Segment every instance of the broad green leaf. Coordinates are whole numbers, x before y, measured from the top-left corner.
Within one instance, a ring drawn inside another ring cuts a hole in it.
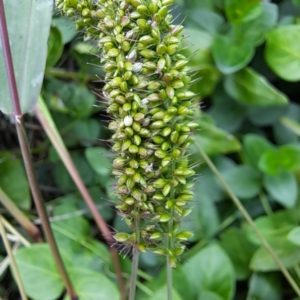
[[[292,244],[287,238],[283,239],[279,239],[273,241],[269,243],[273,250],[280,260],[285,267],[289,268],[293,267],[300,262],[300,251],[299,246]],[[274,271],[280,270],[273,258],[265,248],[266,247],[262,246],[254,253],[250,263],[250,268],[255,271],[261,272],[265,272]]]
[[[88,269],[76,267],[69,270],[69,275],[79,299],[82,300],[119,300],[120,296],[119,292],[115,284],[110,281],[107,277],[100,273]],[[70,298],[67,294],[64,298],[64,300],[70,300]]]
[[[238,130],[242,124],[246,116],[247,112],[247,107],[244,105],[239,103],[230,97],[225,91],[222,85],[218,85],[214,92],[212,96],[213,100],[213,104],[210,110],[209,109],[209,114],[212,118],[218,127],[231,133]],[[226,105],[223,104],[226,103]]]
[[[234,74],[225,77],[225,88],[228,94],[236,100],[243,103],[250,105],[268,106],[273,105],[284,105],[288,103],[288,100],[286,96],[275,88],[262,76],[250,68],[246,68]]]
[[[62,16],[61,17],[57,17],[52,19],[52,26],[57,27],[60,31],[62,36],[62,40],[63,44],[65,44],[69,42],[75,37],[77,33],[74,22],[69,18]]]
[[[244,280],[248,278],[251,273],[249,266],[250,261],[252,256],[257,248],[257,246],[249,242],[245,233],[242,229],[234,228],[230,228],[226,230],[222,236],[220,244],[229,256],[233,264],[235,271],[237,280]]]
[[[212,53],[215,60],[217,66],[222,73],[226,74],[230,74],[235,72],[245,67],[249,63],[252,58],[254,54],[254,49],[251,43],[247,42],[239,43],[234,43],[228,36],[224,36],[218,35],[214,40],[212,47]]]
[[[251,277],[251,278],[249,282],[249,289],[247,299],[264,300],[281,300],[282,298],[281,281],[278,275],[273,273],[254,273]]]
[[[107,180],[111,173],[112,165],[112,159],[109,158],[109,155],[111,155],[110,151],[104,148],[96,147],[92,147],[94,148],[87,148],[85,151],[85,155],[90,165],[94,170],[96,172],[101,176],[103,180]]]
[[[38,99],[43,79],[44,72],[47,53],[47,42],[50,26],[53,0],[41,0],[37,1],[33,0],[24,1],[14,0],[5,1],[5,10],[10,43],[11,47],[14,67],[22,112],[24,113],[33,110]],[[0,40],[0,111],[9,114],[13,113],[13,109],[6,71],[3,55],[2,46]]]
[[[224,20],[222,16],[214,12],[213,11],[196,9],[196,10],[191,11],[189,15],[189,19],[190,19],[195,23],[202,29],[213,35],[219,32],[219,31],[224,24]]]
[[[268,30],[269,30],[276,25],[278,17],[278,5],[271,3],[261,3],[262,11],[261,15],[257,18],[253,20],[235,25],[234,29],[236,34],[236,38],[240,41],[251,43],[254,47],[262,43]]]
[[[198,298],[196,299],[199,300],[222,300],[222,297],[221,297],[217,294],[213,292],[207,291],[201,291],[201,292]]]
[[[296,209],[292,209],[290,210],[280,210],[273,213],[270,217],[266,216],[262,216],[256,219],[255,220],[255,224],[261,234],[268,242],[272,242],[281,239],[285,239],[290,231],[298,225],[299,217],[300,216]],[[257,245],[261,245],[261,242],[253,230],[249,225],[244,225],[246,226],[247,234],[248,239],[253,243]]]
[[[300,226],[296,227],[292,230],[289,232],[288,236],[288,240],[295,244],[296,245],[300,246],[300,227],[298,227]]]
[[[200,251],[186,262],[183,266],[183,269],[187,277],[190,278],[190,282],[195,290],[199,290],[199,292],[208,291],[216,293],[222,299],[227,300],[231,299],[234,293],[234,289],[235,277],[234,270],[230,260],[227,255],[221,247],[217,244],[211,244]]]
[[[283,206],[289,208],[293,207],[296,204],[298,192],[298,186],[297,181],[294,174],[285,172],[281,172],[280,174],[276,175],[265,175],[264,180],[264,186],[268,192],[274,199],[275,201],[279,203]]]
[[[48,53],[47,57],[46,66],[47,68],[52,67],[57,63],[61,56],[63,51],[64,46],[63,45],[63,39],[60,30],[56,27],[51,27],[50,33],[48,41]]]
[[[270,150],[275,148],[272,145],[268,140],[261,136],[254,134],[248,134],[244,136],[244,152],[248,163],[254,167],[258,168],[258,163],[261,157],[265,151]]]
[[[199,125],[201,129],[201,134],[195,136],[195,140],[201,145],[207,154],[212,155],[218,154],[222,153],[223,154],[240,151],[241,146],[237,138],[208,122],[203,117],[199,121]]]
[[[267,174],[272,175],[276,175],[283,171],[295,171],[300,164],[300,148],[292,145],[285,145],[277,149],[273,149],[265,151],[265,152],[260,159],[259,164],[260,169]]]
[[[25,171],[21,160],[17,158],[11,157],[10,152],[0,152],[0,186],[10,199],[21,208],[27,210],[30,208],[31,202],[29,187]]]
[[[163,300],[167,299],[168,295],[168,292],[167,287],[165,284],[163,287],[156,291],[155,292],[153,295],[148,298],[148,300]],[[184,300],[180,296],[176,290],[172,289],[172,300]]]
[[[273,71],[281,78],[288,81],[298,81],[300,78],[300,32],[300,25],[290,25],[277,28],[270,32],[267,37],[267,41],[265,53],[265,57],[268,64]]]
[[[249,21],[259,17],[262,12],[262,9],[260,4],[260,0],[225,0],[225,12],[227,17],[230,22],[235,23],[239,23]]]
[[[255,197],[259,193],[261,189],[261,175],[259,171],[250,166],[244,165],[240,165],[222,173],[222,176],[225,181],[233,191],[236,195],[242,199],[247,199]]]
[[[35,244],[28,248],[22,248],[17,251],[15,255],[16,262],[24,285],[25,290],[27,295],[34,300],[49,300],[58,299],[64,290],[64,285],[59,273],[48,244]]]

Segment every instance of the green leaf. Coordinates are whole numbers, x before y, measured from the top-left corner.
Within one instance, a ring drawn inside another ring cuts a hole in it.
[[[281,281],[278,275],[273,273],[254,273],[251,277],[249,284],[249,290],[248,294],[247,299],[264,300],[281,300],[282,298]]]
[[[17,251],[15,255],[16,262],[24,285],[25,290],[27,295],[34,300],[49,300],[58,299],[64,290],[64,285],[59,273],[48,244],[35,244],[28,248],[22,248]]]
[[[250,243],[245,233],[242,229],[234,228],[230,228],[226,230],[222,236],[220,244],[229,256],[233,264],[235,270],[236,276],[236,280],[244,280],[248,278],[251,273],[249,266],[250,261],[252,256],[257,248],[254,244]]]
[[[9,152],[0,152],[0,186],[10,199],[22,209],[29,210],[31,202],[29,187],[25,171],[21,160],[10,156]]]
[[[213,292],[219,295],[222,299],[227,300],[232,299],[234,291],[234,287],[235,279],[234,270],[229,258],[221,247],[217,244],[211,244],[203,249],[191,258],[190,258],[188,262],[184,263],[183,268],[187,278],[190,278],[190,282],[195,290],[199,290],[201,292],[208,291]]]
[[[286,239],[278,239],[271,241],[270,245],[284,266],[288,268],[292,268],[293,267],[300,262],[300,251],[299,247],[290,242]],[[263,272],[276,271],[280,270],[273,258],[265,248],[265,247],[261,246],[254,254],[250,263],[250,268],[255,271]]]
[[[69,43],[72,39],[76,36],[77,32],[75,28],[75,23],[69,18],[62,16],[61,17],[57,17],[52,19],[52,26],[57,27],[59,30],[62,36],[62,40],[63,44]]]
[[[277,175],[266,175],[264,178],[264,186],[268,192],[274,199],[276,201],[283,206],[288,208],[292,207],[296,204],[298,192],[298,186],[297,181],[294,174],[285,172],[283,172]]]
[[[117,288],[115,284],[110,281],[107,277],[97,272],[87,269],[77,267],[79,268],[73,268],[69,270],[69,275],[79,299],[82,300],[108,300],[106,299],[115,300],[120,300],[120,295]],[[64,300],[70,300],[69,294],[64,297]]]
[[[296,227],[292,230],[289,232],[288,236],[288,240],[296,245],[300,246],[300,227],[298,227],[300,226]]]
[[[225,89],[229,95],[239,102],[245,103],[251,105],[267,106],[274,105],[283,105],[288,103],[287,97],[276,89],[262,76],[250,68],[246,68],[234,74],[225,77]]]
[[[109,157],[112,153],[106,149],[104,148],[96,147],[92,147],[94,148],[87,148],[85,151],[85,155],[90,165],[94,170],[96,172],[100,175],[101,175],[101,178],[105,181],[107,180],[111,173],[112,167],[112,161]]]
[[[249,21],[259,17],[262,12],[262,9],[260,4],[260,0],[225,0],[225,10],[226,16],[230,22],[235,23],[239,23]]]
[[[209,111],[209,115],[211,116],[218,127],[231,133],[238,130],[242,124],[246,116],[247,111],[247,107],[239,103],[230,97],[225,91],[222,84],[217,86],[212,97],[213,99],[213,105]],[[223,104],[226,103],[226,105]]]
[[[222,153],[223,154],[240,151],[241,146],[237,138],[230,134],[218,128],[214,125],[208,122],[208,117],[204,118],[202,117],[199,121],[199,125],[201,129],[201,134],[195,136],[195,140],[201,145],[207,154],[212,155],[218,154]]]
[[[268,140],[261,136],[254,134],[248,134],[244,136],[244,152],[248,163],[254,167],[258,168],[258,163],[260,159],[264,152],[268,150],[274,149],[274,147]]]
[[[167,287],[165,284],[164,286],[159,289],[160,290],[155,291],[155,293],[149,297],[149,300],[163,300],[167,299],[168,295],[168,292]],[[172,289],[172,300],[183,300],[177,292],[176,290]]]
[[[233,191],[236,195],[242,199],[247,199],[255,197],[259,193],[261,189],[261,175],[259,171],[250,166],[244,165],[240,165],[236,167],[224,172],[222,172],[222,176],[225,181]]]
[[[276,175],[283,171],[295,171],[300,164],[300,150],[298,147],[291,145],[285,145],[277,149],[272,149],[265,152],[260,159],[259,164],[260,169],[267,174],[272,175]]]
[[[241,23],[236,25],[233,29],[235,33],[238,40],[242,42],[242,41],[250,43],[254,46],[257,46],[263,42],[266,34],[268,30],[269,30],[276,25],[278,17],[278,5],[271,3],[261,3],[262,11],[261,15],[257,18],[248,22]]]
[[[23,113],[33,110],[37,102],[43,80],[47,51],[47,42],[51,20],[52,4],[52,0],[38,0],[40,1],[31,0],[25,1],[11,0],[4,3],[10,44],[12,45],[12,54],[21,107]],[[13,113],[13,109],[4,60],[1,42],[0,40],[0,111],[9,114]]]
[[[265,57],[268,64],[273,71],[281,78],[285,80],[294,82],[300,80],[300,43],[299,39],[300,35],[300,25],[290,25],[277,28],[269,33],[267,36],[267,42],[265,52]]]
[[[293,4],[296,6],[300,6],[300,0],[292,0]]]
[[[197,9],[192,11],[189,15],[189,19],[190,19],[202,29],[209,33],[213,35],[219,32],[219,31],[222,27],[224,24],[224,20],[222,16],[212,11],[207,10],[203,9],[204,10]]]
[[[50,33],[48,41],[48,53],[47,57],[46,66],[47,68],[52,67],[57,63],[62,54],[64,48],[63,43],[62,36],[59,29],[55,27],[51,27]]]
[[[189,66],[194,69],[198,70],[200,66],[213,64],[213,62],[210,49],[213,41],[213,37],[205,31],[194,29],[185,29],[183,34],[186,38],[184,43],[189,46],[182,52],[188,57],[190,57],[189,62]]]
[[[239,43],[235,43],[227,36],[222,36],[218,35],[214,40],[212,47],[212,53],[215,60],[217,66],[222,73],[226,74],[230,74],[235,72],[245,67],[249,63],[252,58],[254,54],[254,49],[251,43],[247,42]]]
[[[202,292],[201,292],[198,298],[198,300],[221,300],[224,298],[221,298],[218,294],[208,291],[204,291]]]
[[[256,219],[255,220],[255,224],[261,234],[267,241],[271,243],[279,239],[281,240],[285,239],[290,231],[298,225],[299,217],[299,213],[294,209],[289,210],[280,210],[273,213],[270,217],[266,216],[262,216]],[[247,235],[248,239],[253,243],[257,245],[261,245],[261,242],[253,230],[249,225],[246,225]]]

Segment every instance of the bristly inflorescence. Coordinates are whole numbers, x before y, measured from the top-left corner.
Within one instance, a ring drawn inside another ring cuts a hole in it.
[[[173,0],[57,0],[57,7],[67,15],[75,18],[77,29],[84,31],[85,39],[96,40],[101,53],[101,62],[106,73],[103,94],[108,104],[107,113],[113,116],[113,120],[109,125],[109,129],[113,131],[112,139],[114,143],[112,149],[118,154],[113,163],[113,173],[118,179],[116,194],[119,201],[117,208],[124,217],[127,224],[133,230],[132,234],[118,233],[114,236],[116,241],[133,245],[143,252],[148,250],[154,253],[167,256],[173,268],[185,248],[184,243],[192,236],[192,232],[180,230],[180,220],[189,214],[191,210],[185,206],[193,198],[192,183],[187,179],[195,173],[188,165],[185,149],[192,143],[191,132],[198,127],[193,121],[192,99],[196,96],[189,88],[191,80],[186,57],[180,53],[182,46],[182,25],[172,25],[172,17],[167,7],[173,4]]]

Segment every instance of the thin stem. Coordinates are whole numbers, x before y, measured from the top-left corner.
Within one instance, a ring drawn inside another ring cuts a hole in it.
[[[28,247],[30,246],[30,242],[14,228],[2,215],[2,221],[5,227],[9,232],[17,237],[18,237],[19,241],[26,247]]]
[[[268,199],[267,199],[265,194],[263,193],[262,192],[259,196],[259,198],[264,209],[266,213],[269,217],[272,216],[273,212],[269,202],[268,203]]]
[[[53,235],[51,229],[41,193],[39,189],[37,180],[35,174],[31,154],[29,148],[25,131],[23,125],[22,115],[14,71],[8,34],[4,9],[3,0],[0,0],[0,33],[4,55],[7,75],[9,80],[9,84],[12,102],[14,107],[14,112],[18,138],[27,175],[33,198],[39,215],[42,221],[44,231],[58,268],[65,285],[68,293],[70,296],[71,300],[76,300],[78,299],[74,291],[65,268],[59,252]]]
[[[96,223],[99,229],[102,233],[109,246],[115,242],[109,229],[106,223],[100,214],[98,210],[80,176],[63,141],[51,116],[49,111],[42,98],[39,98],[35,113],[46,133],[51,142],[55,148],[73,180],[86,203],[93,216]],[[114,247],[110,247],[110,250],[114,265],[116,274],[118,279],[119,288],[122,296],[122,300],[126,298],[126,290],[123,281],[121,269],[117,252]]]
[[[136,217],[134,221],[135,232],[137,240],[136,243],[137,244],[133,249],[132,265],[131,274],[130,283],[129,300],[135,300],[136,285],[137,279],[137,274],[139,259],[139,251],[137,247],[137,246],[139,242],[139,233],[140,235],[139,228],[140,223],[139,225],[140,220],[139,217]]]
[[[285,277],[297,295],[300,296],[300,289],[299,287],[293,278],[277,256],[276,254],[269,244],[261,234],[255,224],[253,220],[244,207],[240,201],[232,191],[224,180],[219,172],[213,163],[197,142],[196,146],[199,152],[207,164],[213,172],[220,182],[230,197],[244,217],[257,236],[260,240],[262,244],[266,249],[274,260]]]
[[[0,217],[0,231],[6,250],[7,253],[9,257],[11,266],[14,273],[15,277],[22,300],[26,300],[28,299],[26,295],[23,283],[17,266],[13,253],[10,243],[7,237],[5,229],[3,225],[2,218],[1,214]]]
[[[166,261],[167,277],[167,288],[168,296],[168,300],[172,300],[172,295],[173,287],[172,289],[173,283],[173,276],[172,272],[173,274],[172,266],[169,260],[169,258],[168,256]]]
[[[0,186],[0,201],[3,206],[7,209],[16,220],[24,229],[29,235],[31,237],[33,241],[38,242],[42,242],[42,238],[39,230],[26,216],[14,203],[3,190]]]

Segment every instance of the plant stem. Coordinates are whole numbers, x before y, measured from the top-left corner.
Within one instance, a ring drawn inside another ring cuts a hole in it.
[[[263,193],[262,192],[259,196],[259,198],[264,209],[268,217],[272,216],[273,212],[269,202],[268,203],[268,199],[267,199],[265,194]]]
[[[244,217],[257,236],[260,240],[263,245],[274,260],[285,277],[297,295],[300,296],[300,289],[299,287],[286,268],[282,263],[272,248],[269,244],[261,234],[255,224],[253,220],[240,201],[232,191],[224,180],[219,172],[213,163],[198,143],[195,144],[199,152],[207,164],[213,172],[220,182],[230,197]]]
[[[26,300],[28,299],[26,295],[22,280],[16,263],[12,250],[10,243],[6,235],[6,232],[2,221],[2,217],[0,214],[0,231],[6,250],[7,253],[9,257],[11,266],[15,276],[16,282],[18,286],[19,291],[21,295],[22,300]]]
[[[12,234],[18,237],[19,240],[25,247],[29,247],[30,246],[30,242],[24,237],[2,216],[2,220],[3,224],[8,231]]]
[[[139,242],[139,233],[140,235],[139,229],[140,223],[139,225],[140,220],[139,217],[136,217],[134,221],[134,226],[136,237],[137,239],[136,244],[133,249],[132,265],[130,283],[129,300],[135,300],[136,285],[137,279],[137,274],[139,259],[139,251],[137,247],[137,246]]]
[[[109,246],[115,242],[109,229],[106,223],[103,219],[98,210],[82,180],[60,135],[52,118],[49,111],[42,98],[40,97],[36,108],[35,113],[47,135],[60,157],[81,194],[93,216],[96,223],[99,229],[102,233]],[[112,246],[110,249],[117,277],[122,299],[126,299],[126,290],[123,281],[122,274],[117,252]]]
[[[6,208],[17,221],[22,226],[32,239],[33,241],[38,242],[42,242],[42,238],[39,230],[26,216],[14,203],[7,195],[0,186],[0,201],[2,205]]]
[[[168,296],[168,300],[172,300],[172,290],[173,290],[172,288],[173,284],[172,267],[170,262],[169,261],[169,257],[167,257],[166,261],[167,277],[167,288]]]
[[[59,252],[53,235],[51,229],[41,193],[39,189],[37,180],[35,174],[31,155],[27,141],[26,134],[23,125],[22,115],[15,77],[9,40],[5,15],[3,0],[0,0],[0,33],[6,68],[7,75],[9,82],[11,97],[14,108],[14,112],[16,123],[17,132],[23,159],[29,183],[37,211],[42,222],[46,237],[51,249],[58,268],[63,280],[71,300],[76,300],[78,299],[74,291],[65,268]]]

